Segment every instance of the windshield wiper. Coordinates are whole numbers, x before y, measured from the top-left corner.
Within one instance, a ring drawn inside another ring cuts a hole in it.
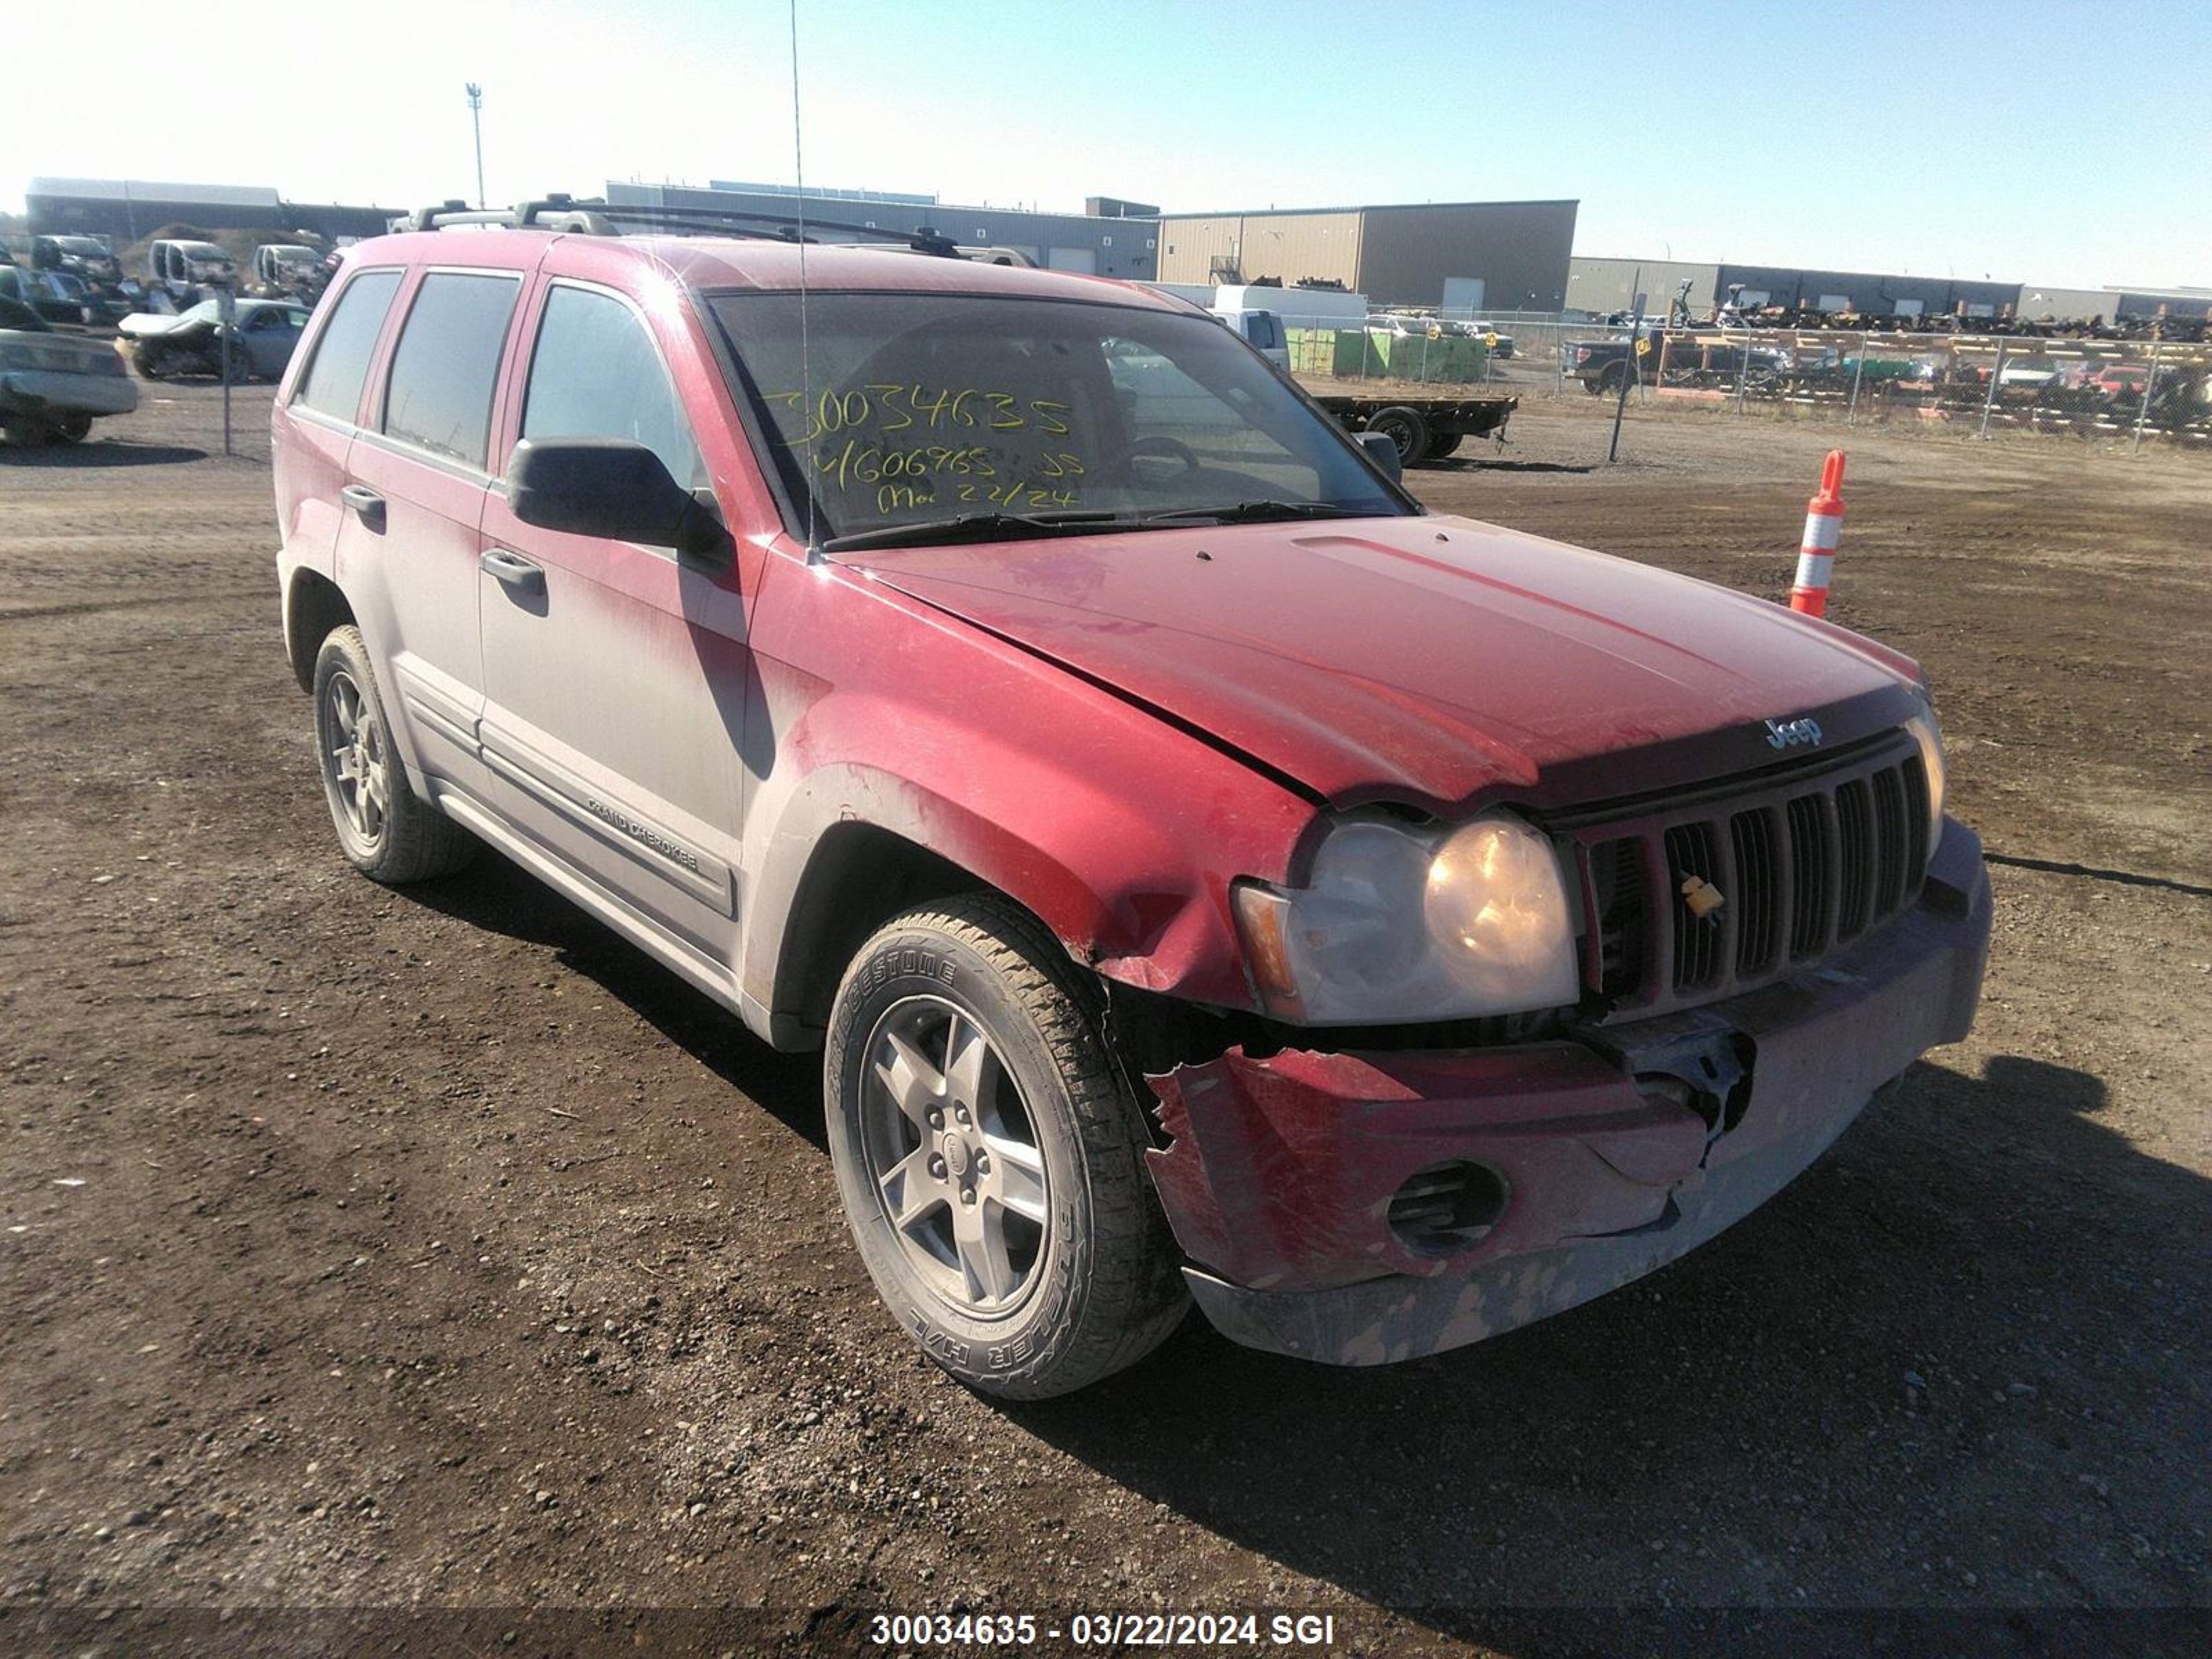
[[[1135,522],[1107,511],[1080,511],[1038,515],[988,513],[962,514],[948,519],[894,525],[832,538],[822,545],[826,553],[878,547],[914,546],[1000,539],[1016,539],[1139,527]]]
[[[1299,519],[1326,519],[1377,516],[1367,511],[1322,502],[1299,502],[1274,500],[1251,500],[1229,506],[1178,507],[1152,512],[1143,515],[1147,523],[1194,520],[1203,520],[1223,523],[1260,522]]]

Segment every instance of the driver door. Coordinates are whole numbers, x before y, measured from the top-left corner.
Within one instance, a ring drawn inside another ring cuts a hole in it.
[[[486,509],[478,599],[486,703],[479,734],[502,815],[546,852],[651,927],[704,973],[722,980],[736,954],[744,701],[750,673],[745,616],[734,568],[710,574],[679,562],[672,550],[540,529],[514,517],[503,489],[494,488]],[[516,434],[519,438],[612,437],[643,443],[659,455],[679,483],[696,489],[710,483],[652,327],[628,296],[594,284],[559,277],[540,288]]]

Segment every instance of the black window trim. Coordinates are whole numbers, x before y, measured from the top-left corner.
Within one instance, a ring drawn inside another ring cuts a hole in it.
[[[493,480],[488,464],[501,384],[508,358],[528,270],[517,267],[430,264],[417,268],[421,272],[381,366],[383,370],[374,425],[361,428],[359,436],[378,440],[380,446],[469,479]],[[502,279],[515,284],[515,297],[494,366],[485,416],[485,457],[476,465],[438,453],[386,431],[392,372],[410,322],[431,276],[437,275]]]
[[[392,306],[404,289],[409,267],[404,264],[364,265],[347,273],[343,283],[321,301],[325,320],[318,328],[285,405],[288,413],[296,417],[307,418],[340,431],[356,432],[362,430],[359,423],[360,404],[377,368],[377,347],[389,322]],[[339,306],[359,282],[370,275],[395,274],[400,278],[387,302],[355,399],[353,418],[343,418],[301,402]],[[309,323],[314,322],[315,313],[309,312]]]

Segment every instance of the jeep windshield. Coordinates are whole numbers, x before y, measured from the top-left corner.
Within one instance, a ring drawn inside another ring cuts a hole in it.
[[[823,546],[1022,538],[1232,521],[1406,515],[1413,510],[1334,427],[1217,321],[1203,314],[1086,302],[921,292],[810,292],[803,320],[797,293],[719,294],[710,299],[800,524]]]

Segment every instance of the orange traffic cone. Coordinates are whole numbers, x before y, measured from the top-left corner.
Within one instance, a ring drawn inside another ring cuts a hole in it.
[[[1845,464],[1844,452],[1834,449],[1826,458],[1819,492],[1810,500],[1790,605],[1793,611],[1824,618],[1844,508],[1840,490]]]

